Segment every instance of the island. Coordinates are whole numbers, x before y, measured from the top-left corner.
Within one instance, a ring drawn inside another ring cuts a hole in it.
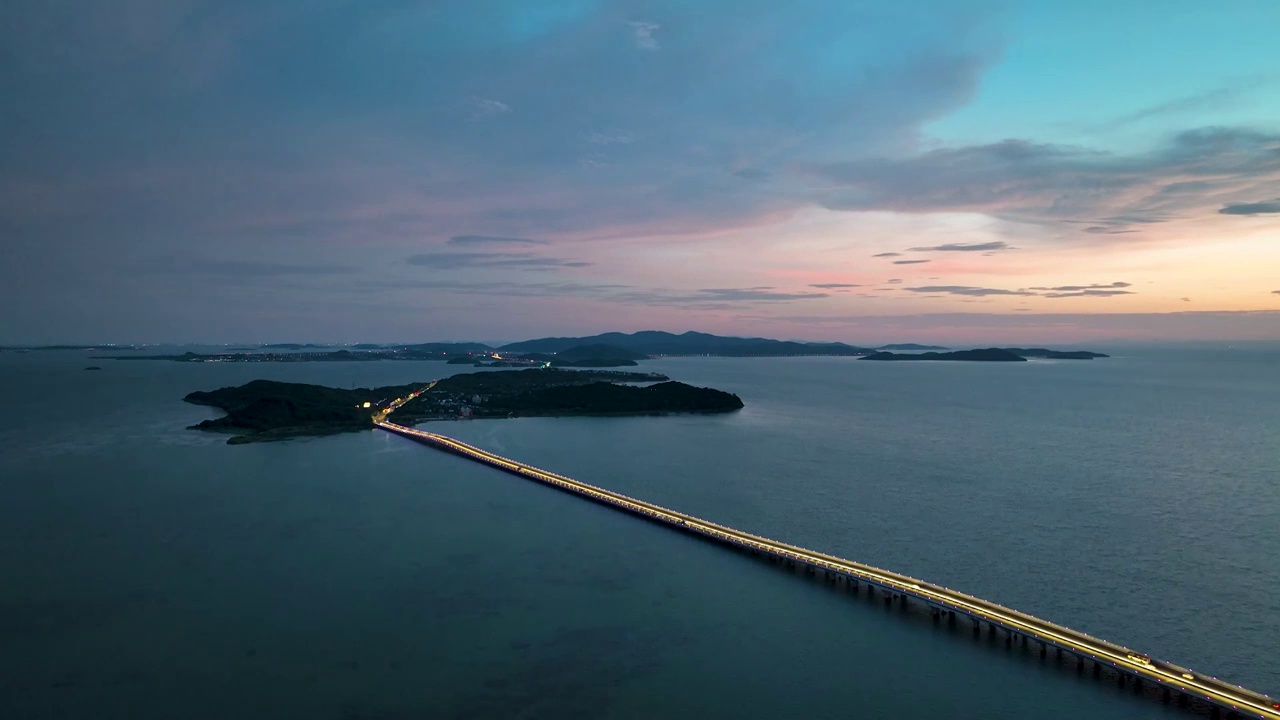
[[[1006,350],[998,348],[988,348],[947,352],[930,352],[914,354],[907,354],[887,352],[878,352],[861,358],[861,360],[880,361],[967,361],[990,362],[1026,362],[1026,358]]]
[[[437,420],[547,416],[582,416],[661,415],[675,413],[723,413],[743,408],[742,399],[731,393],[674,382],[662,374],[596,370],[539,368],[466,373],[435,381],[374,388],[342,389],[310,384],[256,380],[241,386],[193,392],[184,397],[185,402],[219,408],[227,415],[192,425],[190,429],[231,434],[229,445],[359,431],[374,428],[373,416],[393,403],[419,391],[417,396],[401,405],[393,417],[400,424]]]
[[[229,444],[277,440],[301,436],[327,435],[373,428],[372,415],[397,398],[403,397],[426,384],[348,390],[317,385],[256,380],[238,387],[225,387],[217,390],[192,392],[183,398],[188,403],[216,407],[227,413],[224,417],[204,421],[188,428],[214,432],[232,433]]]
[[[1088,351],[1058,351],[1041,348],[1024,349],[1020,348],[1005,348],[1010,352],[1026,358],[1061,359],[1081,359],[1090,360],[1096,358],[1106,358],[1111,357],[1106,354]]]
[[[549,337],[494,346],[475,342],[436,342],[405,344],[358,343],[346,345],[326,345],[310,343],[273,343],[251,348],[235,347],[216,352],[187,352],[165,355],[122,354],[115,356],[90,356],[94,359],[256,363],[305,362],[436,361],[490,368],[552,367],[561,368],[593,368],[633,366],[649,358],[677,356],[762,357],[843,356],[877,359],[938,360],[984,360],[980,357],[950,357],[946,347],[913,343],[885,344],[873,349],[837,342],[813,342],[721,336],[691,331],[679,334],[659,331],[643,331],[629,334],[616,332],[584,337]],[[1043,348],[1001,348],[1023,358],[1052,359],[1088,359],[1108,357],[1100,352],[1051,350]],[[97,346],[98,350],[140,349],[133,346]],[[897,351],[909,351],[909,355],[899,359]]]
[[[890,344],[879,346],[874,350],[885,351],[942,351],[950,349],[942,346],[918,344],[916,343],[901,343],[899,344]]]
[[[991,362],[1009,362],[1024,361],[1030,358],[1042,359],[1087,360],[1110,357],[1106,354],[1088,351],[1058,351],[1041,348],[987,348],[940,353],[931,352],[907,354],[888,352],[879,352],[860,358],[864,360],[895,361],[968,361]]]
[[[461,374],[442,379],[395,412],[396,422],[413,422],[432,419],[555,416],[661,415],[675,413],[719,413],[742,409],[743,403],[737,395],[713,389],[697,387],[674,381],[662,374],[549,368]],[[634,387],[628,383],[646,383],[646,387]]]
[[[602,346],[627,350],[645,357],[660,356],[784,357],[803,356],[853,356],[870,353],[868,349],[837,342],[803,342],[758,338],[729,337],[691,331],[680,334],[658,331],[639,331],[631,334],[612,332],[586,337],[557,337],[541,338],[504,345],[497,349],[502,353],[529,353],[560,354],[576,348]]]

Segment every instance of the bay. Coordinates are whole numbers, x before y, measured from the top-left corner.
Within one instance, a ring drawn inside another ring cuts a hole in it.
[[[347,386],[425,381],[467,368],[431,363],[192,364],[95,360],[71,351],[0,355],[0,394],[8,407],[0,426],[0,717],[374,718],[605,717],[1180,717],[1182,713],[1019,653],[910,617],[737,554],[380,432],[231,447],[220,437],[183,429],[217,412],[180,402],[185,393],[266,378]],[[432,429],[564,474],[746,530],[945,584],[1263,691],[1280,691],[1280,599],[1280,357],[1267,351],[1147,349],[1104,360],[1002,364],[861,362],[846,358],[739,359],[667,358],[643,364],[679,380],[738,393],[747,407],[730,415],[626,418],[548,418],[432,423]]]

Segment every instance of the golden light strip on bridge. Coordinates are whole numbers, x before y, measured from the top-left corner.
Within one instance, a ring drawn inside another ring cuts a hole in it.
[[[943,593],[924,586],[917,579],[747,533],[523,464],[442,435],[413,429],[383,420],[378,425],[393,432],[420,437],[514,472],[548,482],[644,513],[662,515],[669,522],[677,519],[681,525],[734,542],[783,555],[807,563],[826,567],[882,585],[916,594],[927,601],[933,599],[971,614],[975,612],[988,620],[995,619],[1007,626],[1011,625],[1039,639],[1045,639],[1095,658],[1110,658],[1131,670],[1163,683],[1166,678],[1181,690],[1192,688],[1211,695],[1239,710],[1241,704],[1265,718],[1280,720],[1280,712],[1246,697],[1234,697],[1197,681],[1189,681],[1170,671],[1133,662],[1121,654],[1134,651],[984,600],[948,589]],[[1084,645],[1054,630],[1059,630],[1078,635],[1097,645]]]

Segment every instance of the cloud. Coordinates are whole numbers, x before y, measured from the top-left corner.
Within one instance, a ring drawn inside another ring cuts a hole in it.
[[[1015,249],[1003,241],[991,241],[993,242],[975,243],[952,243],[935,246],[925,247],[913,247],[908,250],[915,252],[973,252],[986,251],[1009,250]]]
[[[654,51],[658,50],[660,47],[653,35],[662,26],[653,22],[633,21],[628,23],[632,30],[636,47],[643,50]]]
[[[1250,203],[1236,203],[1228,204],[1221,208],[1218,212],[1225,215],[1247,215],[1280,213],[1280,198],[1269,201]]]
[[[712,288],[692,290],[675,290],[667,288],[639,287],[623,284],[567,282],[545,282],[529,283],[487,280],[470,281],[456,278],[433,278],[429,279],[370,281],[371,286],[385,288],[446,290],[452,293],[512,297],[571,297],[591,299],[609,303],[644,306],[655,305],[681,307],[693,309],[732,309],[735,303],[767,303],[814,299],[829,297],[827,293],[782,291],[770,286],[735,288]]]
[[[123,236],[237,228],[316,223],[331,240],[359,241],[373,223],[396,215],[419,229],[396,237],[464,235],[477,226],[495,236],[610,237],[690,234],[751,226],[810,204],[807,177],[796,178],[796,165],[816,158],[910,151],[920,140],[920,127],[967,103],[1001,50],[993,35],[1003,12],[983,0],[959,0],[927,16],[889,5],[870,15],[848,0],[813,0],[810,13],[784,12],[772,3],[707,0],[694,7],[664,5],[661,17],[620,13],[610,2],[352,3],[319,12],[300,0],[229,5],[196,24],[182,20],[195,0],[140,0],[151,12],[109,12],[86,0],[31,4],[0,25],[6,72],[5,160],[0,171],[0,217],[27,222],[63,215],[40,231],[64,236],[75,222],[93,223],[98,243],[110,225]],[[277,38],[286,31],[295,62],[280,63]],[[803,42],[760,43],[762,37],[803,38]],[[315,233],[291,243],[297,250],[317,241]],[[107,103],[122,110],[108,117],[96,111]],[[48,198],[42,203],[20,202],[27,195]]]
[[[882,252],[884,253],[879,253],[872,256],[878,258],[884,258],[897,257],[902,255],[902,253],[894,252]]]
[[[1109,290],[1087,289],[1076,292],[1053,292],[1045,293],[1041,296],[1048,298],[1092,297],[1106,297],[1136,294],[1131,291],[1119,290]]]
[[[472,119],[485,119],[511,112],[511,107],[501,101],[474,96],[470,96],[467,101],[470,111]]]
[[[999,295],[1029,296],[1037,294],[1026,290],[1010,290],[991,288],[964,286],[924,286],[922,287],[908,287],[903,289],[918,293],[941,293],[953,295],[980,297]]]
[[[1187,297],[1183,297],[1179,299],[1181,300],[1179,301],[1186,302],[1192,302],[1191,298]]]
[[[1139,226],[1209,215],[1220,206],[1219,195],[1272,192],[1280,179],[1280,135],[1235,128],[1207,127],[1178,133],[1154,151],[1136,155],[1123,155],[1084,148],[1012,139],[985,145],[943,148],[905,157],[856,160],[813,166],[811,170],[823,183],[815,199],[826,207],[839,210],[889,210],[908,213],[975,212],[1024,223],[1087,223],[1094,233],[1113,234]],[[1221,208],[1229,214],[1246,214],[1268,209],[1271,203],[1252,203]]]
[[[331,264],[285,263],[247,260],[178,259],[171,257],[161,257],[146,262],[140,267],[143,271],[175,275],[201,275],[234,278],[266,278],[288,276],[319,276],[353,274],[357,270],[351,266]]]
[[[1275,290],[1271,292],[1271,294],[1278,295],[1280,295],[1280,290]]]
[[[944,293],[954,295],[981,297],[998,295],[1009,296],[1035,296],[1053,299],[1075,297],[1106,297],[1135,294],[1131,291],[1117,289],[1131,286],[1127,282],[1117,282],[1109,285],[1043,287],[1024,288],[1015,290],[966,286],[935,286],[909,287],[904,289],[919,293]]]
[[[1083,232],[1094,234],[1126,234],[1139,232],[1138,230],[1128,229],[1119,229],[1103,226],[1091,226],[1083,229]]]
[[[802,292],[796,293],[776,291],[769,287],[756,287],[752,288],[726,288],[704,289],[697,291],[713,299],[733,301],[786,301],[829,297],[829,293],[814,293]]]
[[[411,255],[405,260],[410,265],[448,270],[472,268],[506,268],[540,270],[556,268],[578,268],[590,266],[589,262],[539,256],[529,253],[429,252]]]
[[[484,246],[499,245],[548,245],[548,241],[539,239],[508,237],[465,235],[451,237],[447,242],[448,245],[461,246],[469,246],[480,245]]]
[[[1091,290],[1099,290],[1131,287],[1132,283],[1122,282],[1114,282],[1109,284],[1099,284],[1051,287],[1036,287],[1030,288],[1031,290],[1061,292],[1073,292]]]
[[[842,289],[862,287],[864,286],[859,284],[839,283],[818,283],[816,284],[810,284],[809,287],[824,289]]]
[[[587,137],[587,142],[596,145],[609,145],[630,144],[635,141],[635,136],[631,132],[619,129],[600,132],[592,132]]]
[[[890,279],[886,281],[886,283],[891,284],[899,284],[903,282],[902,279],[894,278],[895,279]]]
[[[893,261],[893,264],[898,265],[907,265],[928,263],[932,261],[925,259],[921,259],[919,260],[901,260]]]
[[[1114,130],[1149,118],[1207,109],[1215,109],[1233,101],[1246,92],[1270,84],[1274,84],[1274,78],[1257,78],[1234,85],[1176,98],[1150,106],[1107,122],[1096,125],[1092,130],[1096,132]]]

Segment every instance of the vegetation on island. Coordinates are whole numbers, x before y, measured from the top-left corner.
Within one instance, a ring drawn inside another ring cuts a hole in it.
[[[1040,348],[1025,349],[1021,348],[1006,348],[1008,351],[1026,358],[1063,359],[1083,359],[1106,358],[1111,356],[1106,354],[1088,351],[1059,351]]]
[[[120,355],[109,359],[130,360],[166,360],[180,362],[361,362],[393,360],[419,361],[432,360],[483,367],[528,367],[536,365],[589,368],[633,366],[648,358],[662,356],[783,357],[814,356],[845,356],[884,360],[985,360],[979,356],[950,356],[945,347],[912,343],[888,344],[873,348],[834,342],[823,343],[721,336],[696,332],[678,334],[656,331],[643,331],[629,334],[614,332],[586,337],[551,337],[512,343],[497,347],[475,342],[395,344],[360,343],[343,347],[300,343],[278,343],[249,348],[230,348],[210,353],[189,352],[167,355]],[[1096,352],[1051,350],[1043,348],[991,348],[958,352],[969,354],[1001,349],[1023,358],[1086,359],[1108,357]],[[133,348],[100,346],[101,351]],[[901,359],[896,351],[909,351]]]
[[[655,373],[543,368],[469,373],[445,378],[399,408],[391,418],[402,423],[436,419],[499,418],[526,416],[619,415],[728,412],[744,406],[739,398],[729,393],[670,381],[667,376]],[[256,380],[241,386],[193,392],[184,397],[186,402],[220,408],[226,416],[203,421],[189,428],[231,434],[229,445],[358,431],[373,428],[373,416],[396,400],[428,387],[428,382],[375,388],[342,389],[309,384]]]
[[[225,387],[217,390],[192,392],[184,398],[186,402],[220,408],[227,413],[224,417],[204,421],[189,428],[208,431],[232,433],[230,444],[275,440],[308,435],[325,435],[373,428],[372,415],[397,397],[402,397],[426,384],[348,390],[309,384],[256,380],[238,387]]]
[[[894,361],[982,361],[1009,362],[1024,361],[1029,358],[1046,359],[1082,359],[1105,358],[1110,356],[1105,354],[1087,351],[1058,351],[1041,348],[987,348],[942,353],[932,352],[905,354],[901,353],[883,352],[874,353],[860,359],[867,360]]]
[[[603,345],[630,351],[645,356],[675,355],[679,356],[704,355],[735,357],[765,357],[819,355],[841,355],[850,356],[864,354],[871,350],[841,343],[814,343],[755,338],[728,337],[696,332],[679,334],[657,331],[643,331],[630,334],[615,332],[586,337],[559,337],[535,339],[502,346],[499,351],[505,353],[562,353],[577,347]]]
[[[860,359],[875,361],[970,361],[993,362],[1026,362],[1026,358],[1006,350],[994,348],[946,352],[930,352],[914,354],[907,354],[888,352],[878,352]]]
[[[400,422],[461,417],[498,418],[529,416],[626,415],[729,412],[744,407],[741,399],[731,393],[670,381],[665,375],[611,371],[586,371],[547,368],[462,374],[442,379],[431,388],[397,410],[394,417]],[[644,387],[635,387],[621,383],[655,383]]]

